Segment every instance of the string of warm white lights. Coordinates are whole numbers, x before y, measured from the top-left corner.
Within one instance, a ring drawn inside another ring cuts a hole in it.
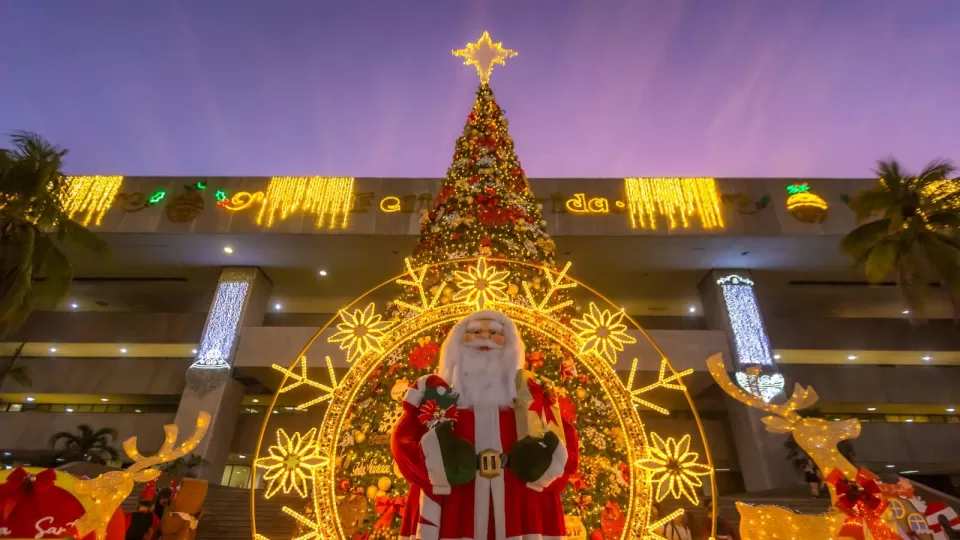
[[[197,357],[191,368],[209,368],[229,366],[229,361],[236,338],[248,293],[255,277],[255,270],[248,271],[232,271],[225,275],[218,285],[205,328],[198,349]]]
[[[628,209],[632,228],[657,229],[657,221],[660,216],[667,217],[670,229],[677,228],[678,223],[684,228],[690,228],[690,218],[695,215],[699,216],[703,229],[721,228],[725,227],[720,208],[720,196],[714,178],[625,178],[625,185]]]
[[[720,278],[717,282],[721,289],[730,325],[734,335],[735,350],[740,365],[773,364],[768,337],[765,330],[757,302],[752,281],[736,275]]]
[[[326,224],[327,228],[346,228],[353,197],[354,178],[340,177],[272,177],[263,198],[263,203],[257,217],[257,224],[264,224],[268,227],[272,226],[277,216],[282,220],[299,211],[315,216],[317,228],[322,228]]]
[[[63,210],[72,220],[76,216],[83,215],[82,225],[87,226],[92,221],[99,226],[103,216],[112,205],[122,183],[124,176],[73,176],[67,177],[67,190],[62,200]]]

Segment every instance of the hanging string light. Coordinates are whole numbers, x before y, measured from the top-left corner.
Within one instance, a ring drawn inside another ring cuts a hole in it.
[[[83,214],[82,225],[87,226],[92,221],[99,227],[103,216],[110,209],[123,180],[123,176],[73,176],[67,177],[67,189],[62,201],[64,212],[72,219],[76,216]]]
[[[327,228],[347,228],[349,213],[353,200],[354,178],[340,177],[316,177],[272,177],[265,193],[262,205],[257,217],[257,224],[271,227],[278,216],[282,220],[299,211],[316,216],[316,227],[321,228],[326,224]]]
[[[625,184],[628,208],[632,228],[657,229],[657,219],[662,216],[667,218],[670,229],[677,228],[678,224],[684,228],[690,228],[691,217],[698,215],[703,229],[724,228],[725,226],[720,209],[720,197],[714,178],[673,178],[625,178]]]

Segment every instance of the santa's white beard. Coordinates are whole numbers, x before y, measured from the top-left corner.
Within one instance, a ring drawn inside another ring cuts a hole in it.
[[[480,345],[473,342],[474,347],[464,344],[460,353],[460,374],[454,388],[460,396],[458,405],[465,408],[508,407],[513,405],[516,395],[515,381],[516,375],[516,362],[506,358],[513,351],[502,347],[480,352],[475,347]]]

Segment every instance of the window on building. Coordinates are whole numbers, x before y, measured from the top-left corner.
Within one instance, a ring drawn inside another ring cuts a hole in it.
[[[906,510],[902,502],[898,500],[894,499],[889,499],[889,507],[895,518],[899,520],[903,518],[906,514]]]

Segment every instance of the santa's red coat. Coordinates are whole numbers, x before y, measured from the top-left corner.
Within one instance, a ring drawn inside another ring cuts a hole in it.
[[[477,477],[467,484],[451,487],[446,485],[438,452],[427,443],[427,428],[418,420],[419,390],[413,387],[403,405],[404,412],[393,433],[391,444],[392,453],[402,474],[412,484],[402,518],[399,540],[563,540],[566,534],[560,494],[567,484],[569,475],[576,472],[578,463],[578,441],[573,425],[563,421],[565,440],[558,453],[565,455],[565,463],[553,463],[556,474],[548,474],[552,480],[539,491],[520,480],[507,467],[497,479],[489,480]],[[471,409],[461,409],[454,427],[455,435],[470,442],[478,452],[488,449],[491,434],[499,432],[500,451],[508,453],[518,438],[514,408],[504,408],[495,413],[476,413]]]

